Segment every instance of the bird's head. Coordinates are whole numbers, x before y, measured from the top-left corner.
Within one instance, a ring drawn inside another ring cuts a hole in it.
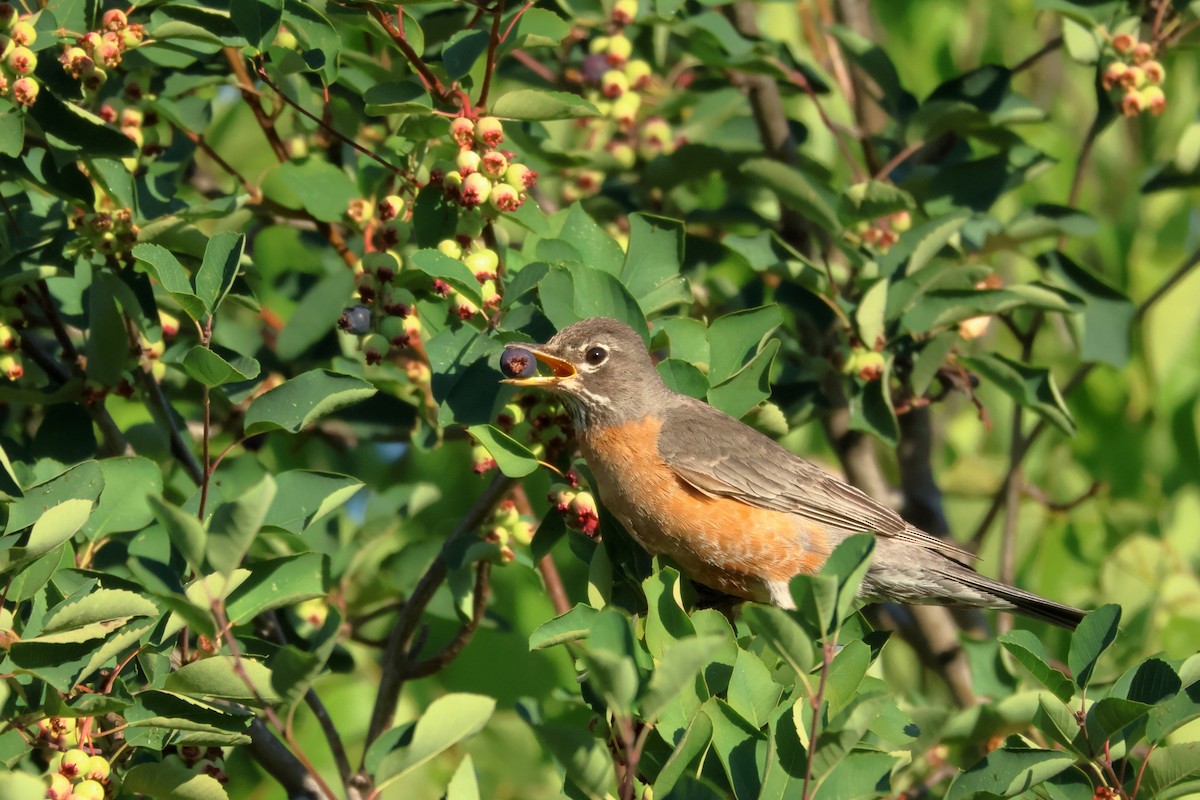
[[[547,368],[549,374],[533,374],[533,364],[524,365],[526,370],[510,370],[522,374],[502,381],[511,385],[543,388],[561,397],[580,429],[596,423],[610,425],[643,419],[660,402],[668,391],[657,371],[641,338],[631,327],[614,319],[598,317],[580,321],[563,329],[543,345],[516,343],[506,345],[505,364],[511,364],[525,351]]]

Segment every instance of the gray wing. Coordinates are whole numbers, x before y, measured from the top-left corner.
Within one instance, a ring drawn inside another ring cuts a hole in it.
[[[899,514],[857,489],[789,451],[761,433],[702,402],[681,396],[681,413],[668,414],[659,438],[659,454],[681,479],[700,492],[710,496],[731,497],[752,506],[789,513],[849,533],[865,532],[907,539],[955,558],[973,558],[977,556],[909,525]]]

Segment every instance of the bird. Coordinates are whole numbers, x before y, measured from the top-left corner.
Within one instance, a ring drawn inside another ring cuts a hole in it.
[[[860,600],[988,608],[1011,612],[1074,630],[1085,612],[982,575],[969,564],[976,556],[907,522],[897,512],[749,426],[700,400],[671,390],[663,381],[641,336],[627,324],[611,318],[593,316],[563,328],[544,344],[508,343],[500,363],[510,385],[546,390],[559,398],[573,419],[579,449],[593,476],[602,504],[649,554],[668,556],[694,581],[736,598],[795,609],[788,584],[795,575],[817,573],[840,541],[858,532],[875,535],[874,554],[859,591]],[[539,363],[547,374],[536,374]]]

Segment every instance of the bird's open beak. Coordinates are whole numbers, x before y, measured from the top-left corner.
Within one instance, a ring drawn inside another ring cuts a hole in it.
[[[524,343],[509,343],[506,348],[519,348],[529,351],[540,362],[548,367],[551,371],[552,375],[537,375],[526,378],[518,378],[502,379],[501,383],[520,386],[551,387],[576,375],[578,370],[570,363]]]

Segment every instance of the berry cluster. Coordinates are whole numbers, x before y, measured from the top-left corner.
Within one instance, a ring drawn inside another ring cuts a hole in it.
[[[208,747],[203,749],[197,746],[189,746],[185,745],[178,748],[178,757],[195,773],[209,776],[223,785],[229,782],[229,778],[224,769],[223,752],[220,747]]]
[[[864,220],[857,225],[854,231],[864,245],[871,248],[881,255],[886,254],[898,240],[899,235],[912,228],[912,220],[911,213],[907,211],[901,211],[890,215],[869,221]]]
[[[524,442],[539,460],[555,462],[567,452],[568,445],[574,433],[570,416],[560,404],[552,400],[532,394],[527,394],[504,406],[497,416],[496,424],[501,430],[515,439]]]
[[[16,104],[27,107],[32,106],[36,101],[41,88],[33,74],[37,64],[37,57],[31,48],[36,40],[35,15],[21,15],[10,3],[4,2],[0,4],[0,97],[8,97]]]
[[[19,380],[24,374],[24,367],[19,350],[20,346],[20,335],[14,324],[18,322],[11,308],[5,307],[0,307],[0,375],[10,381]]]
[[[1150,43],[1138,41],[1134,34],[1122,33],[1111,38],[1111,45],[1117,57],[1106,65],[1101,76],[1101,82],[1104,89],[1111,91],[1117,89],[1121,91],[1119,107],[1125,117],[1134,117],[1147,110],[1157,117],[1166,109],[1167,101],[1161,85],[1165,78],[1165,70],[1162,64],[1154,58],[1154,47]]]
[[[511,151],[498,149],[505,139],[502,122],[494,117],[482,117],[475,122],[466,116],[453,119],[450,128],[451,137],[460,148],[453,166],[443,165],[431,172],[431,182],[440,181],[448,199],[468,209],[482,208],[493,213],[517,211],[525,201],[526,191],[536,184],[537,173],[525,165],[516,162],[517,155]]]
[[[74,78],[81,80],[85,92],[93,94],[99,91],[107,81],[107,70],[119,67],[126,51],[137,48],[144,40],[145,30],[141,24],[130,24],[125,13],[117,8],[105,12],[100,30],[90,31],[77,39],[74,45],[66,46],[59,59],[65,71]]]
[[[567,476],[569,483],[557,483],[552,485],[548,493],[548,500],[557,512],[562,514],[568,527],[595,539],[599,533],[599,522],[597,506],[593,495],[581,487],[578,475],[573,471],[568,471]]]
[[[532,541],[535,529],[533,522],[528,518],[520,515],[513,500],[509,499],[500,502],[491,518],[482,528],[481,537],[486,541],[496,544],[499,549],[499,560],[501,564],[510,563],[516,556],[511,546],[513,542],[522,546],[528,546]]]
[[[117,263],[123,263],[128,260],[124,258],[138,241],[139,227],[134,223],[131,209],[119,208],[111,211],[91,210],[76,205],[72,210],[68,225],[79,233],[80,237],[66,247],[68,255],[88,258],[95,254],[117,257]]]
[[[45,796],[51,800],[102,800],[115,794],[109,761],[101,755],[89,753],[83,749],[76,748],[65,751],[51,761],[51,771],[47,777],[48,787]]]
[[[345,309],[337,323],[339,329],[351,335],[365,337],[359,345],[368,365],[380,364],[393,348],[402,350],[420,345],[421,327],[411,293],[394,285],[402,266],[401,258],[392,251],[377,251],[366,254],[356,267],[356,284],[354,304]]]
[[[480,284],[480,290],[483,308],[479,308],[470,300],[444,282],[438,280],[435,284],[435,290],[441,295],[450,299],[452,312],[462,320],[467,321],[482,312],[494,312],[502,300],[498,287],[499,255],[492,249],[477,245],[468,237],[465,242],[455,239],[447,239],[439,243],[438,250],[449,257],[461,261],[472,273]]]
[[[673,152],[678,143],[669,123],[653,109],[656,101],[663,92],[662,85],[648,61],[630,58],[634,48],[626,28],[636,20],[637,0],[617,0],[608,18],[606,30],[588,41],[580,69],[568,71],[567,78],[583,84],[588,98],[601,112],[601,116],[579,122],[586,149],[603,147],[602,162],[607,162],[607,167],[626,171],[634,169],[640,159],[648,161],[659,155]],[[586,167],[565,171],[561,194],[565,203],[594,196],[600,192],[606,174],[598,169]]]

